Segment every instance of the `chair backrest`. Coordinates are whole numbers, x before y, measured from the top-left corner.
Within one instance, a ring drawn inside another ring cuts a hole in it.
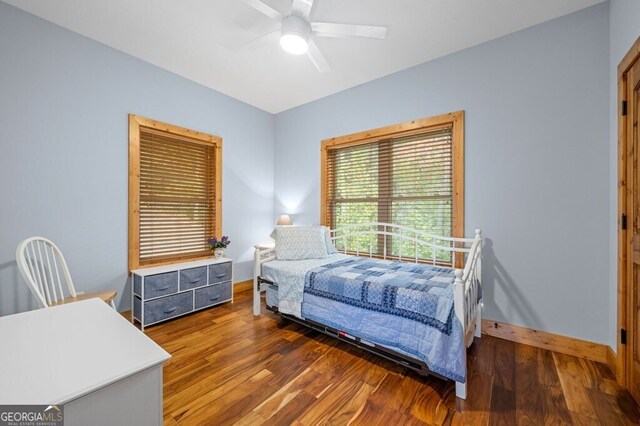
[[[56,302],[65,298],[63,291],[62,279],[66,280],[66,287],[70,296],[75,297],[76,293],[65,259],[56,245],[51,241],[42,237],[31,237],[22,241],[17,247],[16,256],[18,267],[31,292],[35,295],[40,307],[47,307]]]

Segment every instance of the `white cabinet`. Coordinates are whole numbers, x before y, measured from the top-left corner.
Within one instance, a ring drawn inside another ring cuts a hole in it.
[[[29,404],[63,405],[64,425],[111,425],[115,424],[162,425],[162,366],[171,356],[99,298],[49,308],[45,308],[0,318],[0,382],[0,405]]]
[[[140,269],[132,271],[133,290],[132,295],[132,322],[138,321],[142,328],[186,314],[233,300],[233,269],[232,260],[228,258],[211,258],[207,259]]]

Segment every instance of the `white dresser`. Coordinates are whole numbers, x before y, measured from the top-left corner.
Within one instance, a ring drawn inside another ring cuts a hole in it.
[[[0,404],[39,404],[64,405],[64,426],[83,425],[162,425],[162,367],[170,355],[99,298],[84,301],[7,316],[0,319]]]
[[[233,301],[233,269],[232,260],[228,258],[212,258],[154,267],[143,268],[131,271],[133,284],[132,299],[132,322],[138,321],[143,329],[148,326],[229,301]]]

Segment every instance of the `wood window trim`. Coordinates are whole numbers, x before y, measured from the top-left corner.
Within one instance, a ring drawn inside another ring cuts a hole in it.
[[[640,59],[640,36],[618,65],[617,71],[618,93],[618,222],[618,263],[617,271],[618,275],[617,292],[618,296],[617,303],[617,325],[616,336],[617,346],[615,375],[618,382],[626,388],[629,381],[630,371],[626,345],[621,343],[620,329],[628,330],[630,321],[628,313],[630,303],[628,295],[628,281],[627,276],[630,265],[628,249],[630,240],[634,235],[627,229],[622,229],[621,214],[627,214],[628,220],[633,221],[628,210],[628,196],[634,188],[628,182],[626,160],[629,150],[633,149],[629,136],[631,123],[628,116],[624,116],[622,112],[622,102],[626,100],[628,87],[627,80],[627,74],[635,62]]]
[[[464,237],[464,110],[454,112],[416,120],[328,139],[321,141],[321,195],[320,216],[322,225],[331,226],[331,218],[327,217],[327,200],[331,190],[328,186],[326,172],[329,153],[332,149],[349,147],[378,141],[394,137],[408,136],[451,126],[452,130],[453,184],[453,206],[452,231],[453,237]]]
[[[190,139],[190,141],[214,146],[215,154],[215,220],[214,225],[216,234],[221,234],[222,225],[222,138],[208,134],[132,114],[129,114],[129,212],[128,265],[129,271],[140,268],[140,133],[140,128],[147,128],[172,134],[184,138]],[[188,260],[195,260],[210,257],[210,256],[189,257],[185,256],[167,261],[145,265],[142,267],[149,267],[182,262]]]

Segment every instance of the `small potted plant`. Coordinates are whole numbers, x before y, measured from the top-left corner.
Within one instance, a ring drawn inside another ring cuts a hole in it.
[[[226,249],[231,242],[228,236],[224,236],[220,239],[214,236],[214,237],[207,240],[215,257],[216,258],[220,258],[224,256],[224,249]]]

